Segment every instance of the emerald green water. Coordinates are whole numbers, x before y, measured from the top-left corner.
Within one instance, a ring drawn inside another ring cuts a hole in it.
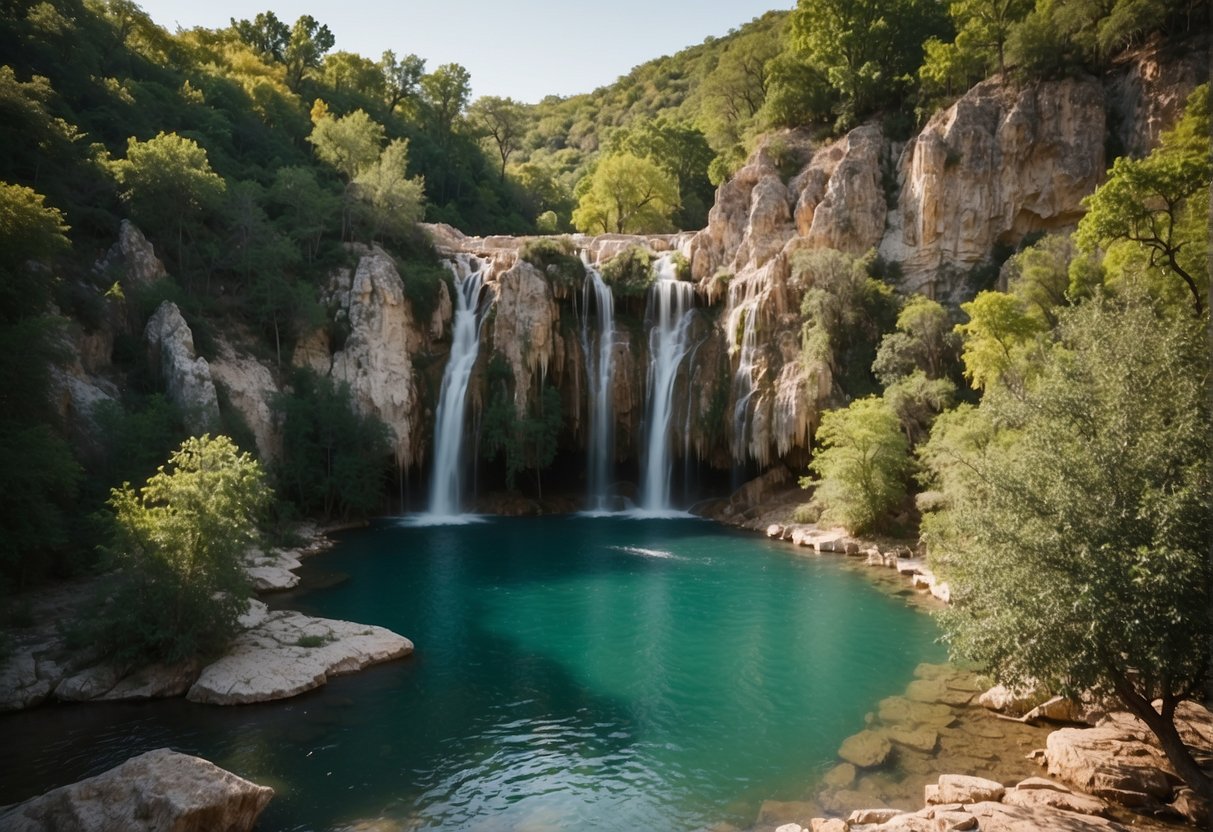
[[[0,763],[0,804],[104,769],[139,751],[166,745],[197,754],[279,791],[260,823],[262,829],[328,829],[366,819],[389,817],[411,830],[693,830],[725,821],[748,827],[765,799],[796,800],[880,698],[903,691],[917,662],[942,660],[933,623],[830,559],[799,558],[782,548],[699,521],[568,518],[503,519],[467,526],[416,528],[387,523],[350,535],[308,568],[349,574],[345,582],[292,599],[290,605],[311,613],[386,626],[415,640],[413,657],[333,681],[324,689],[285,703],[217,709],[180,702],[47,708],[0,719],[11,748]]]

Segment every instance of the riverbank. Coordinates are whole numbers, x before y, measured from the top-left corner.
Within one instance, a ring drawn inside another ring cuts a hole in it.
[[[971,669],[953,665],[920,665],[904,695],[887,698],[866,719],[865,729],[847,740],[838,751],[838,765],[822,774],[803,803],[768,803],[751,832],[912,832],[942,829],[1024,829],[1089,830],[1206,828],[1210,811],[1179,778],[1146,725],[1126,712],[1087,707],[1045,694],[1016,696]],[[777,469],[746,484],[729,498],[702,506],[702,516],[785,543],[800,556],[840,556],[844,562],[865,567],[876,583],[930,613],[950,604],[950,587],[932,574],[918,541],[851,537],[843,529],[819,527],[793,519],[806,498],[785,470]],[[1181,736],[1198,755],[1213,764],[1213,714],[1203,706],[1188,701],[1176,714]],[[962,784],[987,784],[966,792]]]
[[[81,579],[29,594],[17,600],[27,610],[23,625],[9,630],[9,653],[0,664],[0,712],[24,710],[48,702],[99,702],[132,701],[183,696],[194,702],[229,705],[269,701],[291,697],[325,684],[329,678],[409,655],[414,649],[411,640],[380,627],[307,616],[291,610],[271,609],[265,602],[254,598],[240,621],[244,630],[221,657],[208,662],[195,659],[169,665],[129,666],[112,663],[89,648],[71,647],[62,623],[78,620],[87,602],[98,593],[98,579]],[[301,544],[287,549],[249,550],[246,569],[255,592],[264,596],[298,587],[300,579],[295,572],[306,558],[331,548],[330,529],[304,523],[296,532]]]

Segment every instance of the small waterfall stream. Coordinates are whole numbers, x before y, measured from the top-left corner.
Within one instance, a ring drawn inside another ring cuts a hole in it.
[[[484,317],[481,308],[481,295],[488,266],[488,262],[469,254],[458,254],[455,260],[445,262],[455,278],[455,308],[452,325],[452,346],[441,384],[435,429],[435,453],[430,492],[429,521],[457,518],[462,513],[466,402],[469,380],[479,352],[480,333]]]
[[[673,255],[664,255],[653,264],[657,277],[649,292],[646,322],[649,329],[650,366],[648,374],[646,418],[647,427],[645,467],[640,495],[642,511],[658,513],[671,511],[670,498],[672,462],[670,433],[675,383],[679,367],[689,350],[695,286],[689,282],[676,280]]]
[[[610,287],[606,285],[600,273],[583,253],[582,258],[586,268],[586,275],[583,287],[583,312],[581,324],[581,340],[585,357],[588,394],[589,437],[587,444],[587,508],[593,512],[605,512],[610,510],[609,487],[614,454],[613,395],[612,386],[614,335],[614,299]],[[590,318],[591,298],[593,299],[597,320],[597,340],[595,344],[594,331]]]
[[[727,334],[730,344],[730,355],[739,353],[738,367],[733,379],[732,392],[734,402],[731,452],[735,464],[744,464],[753,451],[750,447],[750,402],[755,393],[754,372],[758,352],[757,335],[760,297],[752,292],[752,283],[739,281],[730,286],[729,306],[731,311],[727,320]]]

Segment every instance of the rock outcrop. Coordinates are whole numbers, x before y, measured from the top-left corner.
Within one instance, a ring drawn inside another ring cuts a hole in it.
[[[339,322],[348,326],[348,337],[325,368],[322,347],[309,352],[314,368],[329,374],[334,380],[348,384],[356,407],[381,419],[389,429],[398,466],[407,467],[421,463],[426,433],[431,432],[421,409],[413,357],[419,352],[428,322],[418,323],[393,260],[382,249],[375,248],[363,254],[352,274],[346,269],[335,274],[329,293]]]
[[[281,430],[273,410],[273,398],[281,391],[270,369],[252,356],[238,352],[227,340],[219,340],[218,357],[210,363],[210,371],[213,382],[224,391],[226,401],[253,433],[258,455],[264,461],[275,461],[281,454]]]
[[[193,334],[176,304],[166,300],[158,308],[147,323],[145,333],[150,367],[163,378],[168,399],[181,408],[187,426],[192,433],[197,434],[213,431],[220,423],[218,400],[208,361],[195,352]]]
[[[517,260],[514,265],[496,275],[492,285],[495,296],[495,313],[493,317],[492,348],[507,361],[511,369],[515,385],[515,408],[520,413],[525,413],[529,398],[534,389],[533,378],[545,376],[559,356],[563,356],[565,345],[559,330],[560,315],[550,284],[539,269],[524,260]]]
[[[369,665],[403,657],[413,651],[412,642],[384,628],[344,621],[311,617],[289,610],[268,612],[260,602],[254,601],[250,616],[253,626],[237,637],[224,657],[206,667],[186,695],[190,701],[221,705],[246,704],[287,698],[325,684],[329,677],[354,672]]]
[[[1013,245],[1030,232],[1069,230],[1083,214],[1081,200],[1096,188],[1105,170],[1103,131],[1091,128],[1105,123],[1104,90],[1095,79],[1068,79],[1015,87],[992,80],[977,85],[947,109],[936,114],[902,152],[897,171],[899,197],[880,247],[882,256],[901,265],[905,288],[935,296],[951,295],[961,288],[965,273],[990,257],[996,245]]]
[[[153,246],[134,224],[125,219],[120,222],[118,239],[105,255],[94,264],[94,271],[102,276],[115,278],[127,292],[149,286],[167,276],[167,272],[163,263],[156,255]]]
[[[273,790],[245,780],[200,758],[165,749],[146,752],[96,776],[50,792],[0,811],[0,827],[11,832],[56,832],[61,829],[76,832],[218,832],[242,832],[253,829],[258,818],[273,796]]]

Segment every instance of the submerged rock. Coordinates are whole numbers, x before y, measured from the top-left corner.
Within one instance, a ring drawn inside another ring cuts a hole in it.
[[[837,754],[844,760],[860,768],[872,768],[882,765],[888,758],[892,750],[892,746],[888,738],[875,731],[866,730],[845,739]]]
[[[159,749],[142,754],[97,776],[46,793],[0,812],[0,827],[11,832],[51,832],[62,829],[77,832],[213,832],[241,832],[251,830],[273,795],[273,790],[247,781],[205,760],[168,749]]]

